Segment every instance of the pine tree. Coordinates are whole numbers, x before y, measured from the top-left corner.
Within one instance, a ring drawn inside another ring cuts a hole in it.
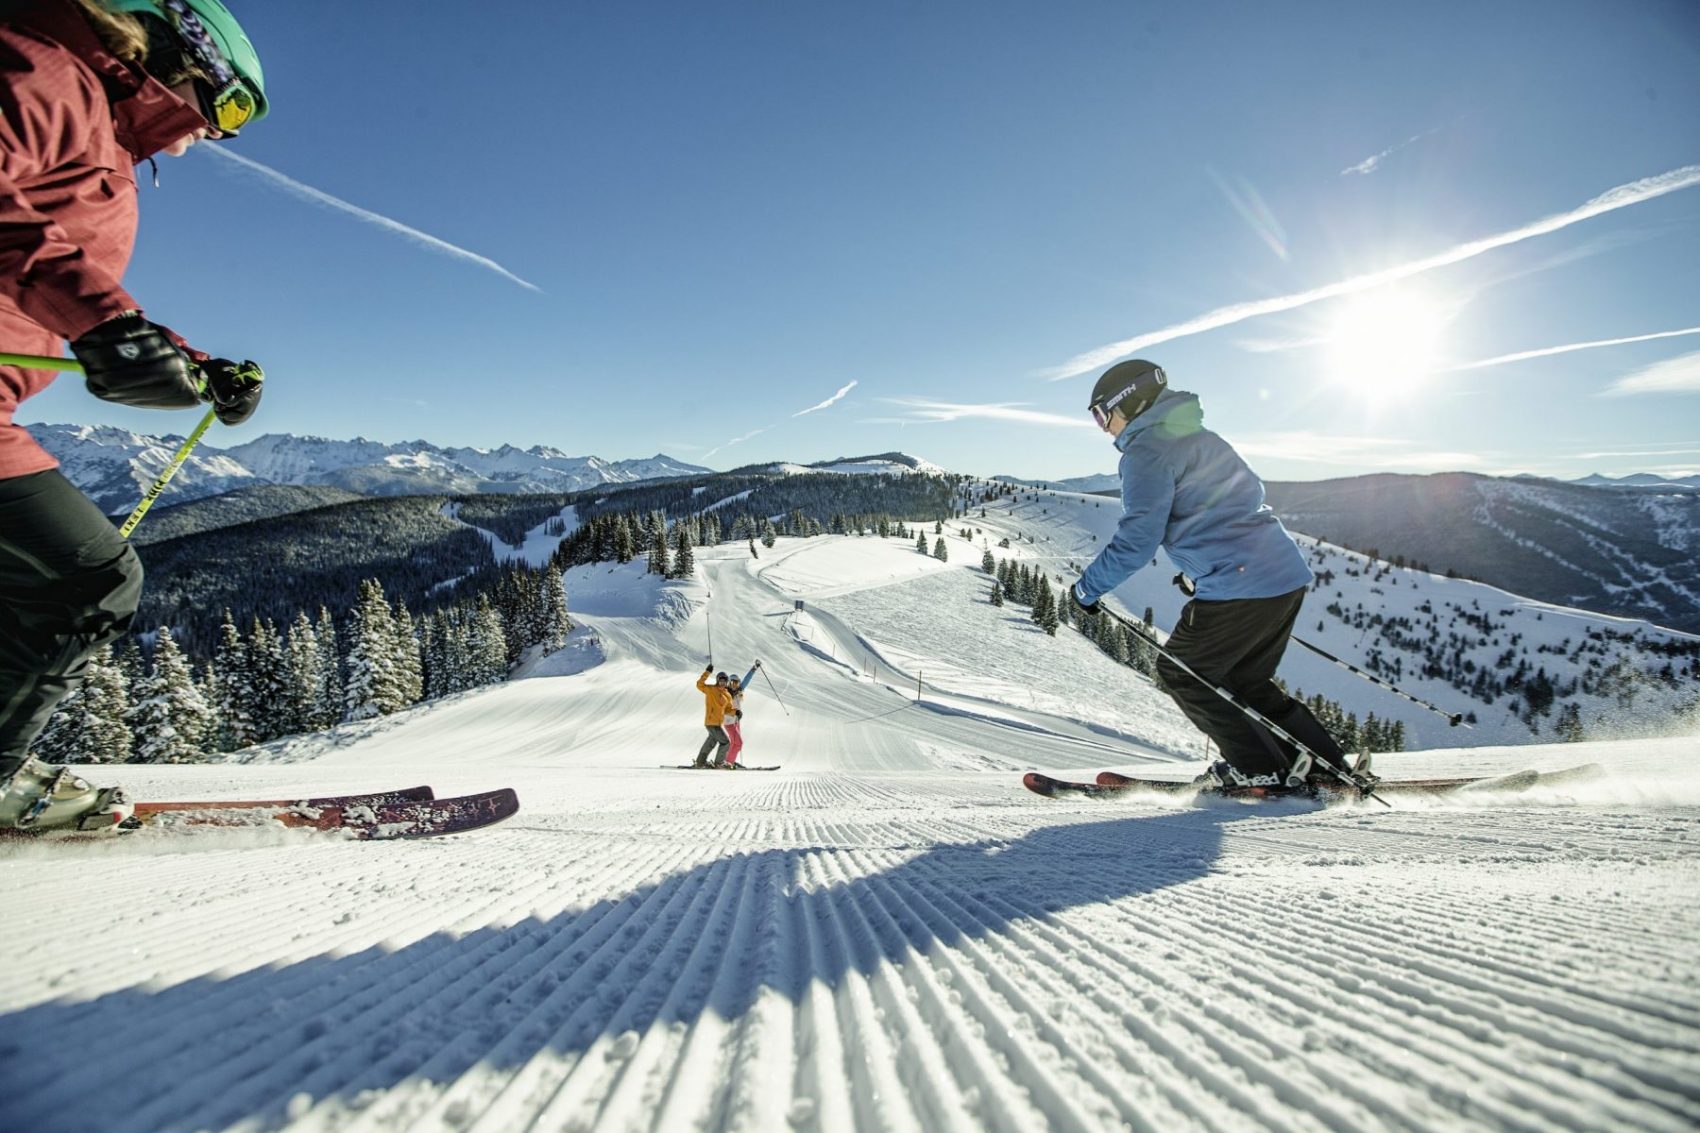
[[[285,656],[285,679],[286,689],[282,714],[287,735],[318,730],[316,707],[319,695],[322,666],[317,636],[305,612],[299,612],[289,633]]]
[[[629,562],[635,557],[636,545],[632,533],[631,526],[624,513],[616,513],[614,518],[613,537],[613,550],[615,561],[623,564]]]
[[[423,667],[419,640],[412,617],[406,606],[399,599],[395,605],[393,614],[395,635],[395,663],[401,707],[416,703],[423,697]]]
[[[507,666],[507,645],[501,621],[486,596],[480,596],[473,618],[469,640],[470,675],[474,678],[470,687],[497,682],[505,678]]]
[[[344,695],[345,719],[355,721],[393,713],[403,706],[401,682],[395,666],[397,651],[394,622],[380,584],[374,579],[362,580],[358,603],[351,617],[349,629],[348,677]]]
[[[255,732],[258,740],[263,742],[290,733],[287,717],[287,670],[281,641],[273,623],[255,619],[250,633],[249,652],[249,668],[250,692]]]
[[[561,572],[551,566],[545,566],[543,574],[541,597],[540,642],[546,652],[552,653],[564,647],[572,627],[567,608],[567,597]]]
[[[195,688],[188,662],[176,645],[168,627],[161,627],[157,636],[152,669],[139,683],[135,691],[135,704],[125,715],[133,736],[133,753],[136,763],[180,763],[196,760],[211,712]]]
[[[1035,580],[1031,619],[1049,634],[1054,636],[1060,623],[1057,615],[1055,598],[1048,580],[1041,573]]]
[[[1003,607],[1005,604],[1002,583],[994,579],[990,597],[990,604],[996,607]]]
[[[234,623],[232,612],[226,607],[213,657],[209,701],[217,722],[210,743],[214,750],[226,752],[240,749],[256,742],[257,733],[253,716],[247,645]]]
[[[935,539],[932,556],[942,562],[948,561],[949,556],[948,549],[942,536]]]
[[[694,576],[694,558],[690,533],[686,524],[680,523],[675,525],[674,543],[675,557],[672,572],[668,577],[680,579],[688,579]]]
[[[122,674],[109,647],[103,647],[90,656],[83,683],[63,700],[33,749],[33,754],[50,763],[115,763],[128,761],[132,753],[132,738],[129,726],[123,721],[127,703]]]
[[[310,726],[316,730],[329,728],[342,718],[344,707],[344,682],[342,674],[342,661],[336,624],[328,608],[321,606],[314,636],[318,646],[321,665]]]
[[[664,521],[651,524],[649,565],[648,571],[665,577],[672,577],[672,568],[669,558],[669,552],[666,528]]]

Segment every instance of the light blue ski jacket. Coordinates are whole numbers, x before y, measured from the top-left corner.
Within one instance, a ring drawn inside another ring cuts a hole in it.
[[[1265,501],[1262,483],[1228,443],[1202,426],[1203,413],[1195,394],[1170,388],[1116,437],[1124,514],[1111,539],[1080,577],[1075,594],[1083,604],[1091,604],[1150,562],[1159,545],[1196,586],[1199,600],[1220,600],[1276,597],[1309,584],[1314,578],[1300,550]]]

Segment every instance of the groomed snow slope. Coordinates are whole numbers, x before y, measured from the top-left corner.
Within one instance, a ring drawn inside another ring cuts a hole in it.
[[[1019,769],[1153,768],[1180,778],[1192,740],[1161,694],[1073,640],[1030,632],[965,589],[984,583],[963,543],[943,565],[900,543],[831,538],[701,554],[698,583],[662,585],[632,566],[579,568],[567,580],[580,630],[530,678],[255,753],[247,764],[115,769],[142,796],[290,794],[431,783],[443,794],[507,784],[520,790],[523,813],[494,829],[439,841],[365,845],[283,831],[146,832],[105,842],[0,844],[0,1129],[15,1130],[943,1130],[1693,1130],[1700,1121],[1700,743],[1696,739],[1431,752],[1384,759],[1393,776],[1604,763],[1600,779],[1518,796],[1380,806],[1040,800],[1019,787]],[[748,701],[748,762],[784,764],[778,773],[677,772],[702,735],[694,682],[712,637],[717,666],[767,665]]]

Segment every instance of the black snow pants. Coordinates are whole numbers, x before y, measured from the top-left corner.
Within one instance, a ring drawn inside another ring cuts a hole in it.
[[[90,654],[128,631],[141,594],[143,573],[137,554],[101,510],[56,469],[0,480],[0,782],[4,782],[21,763],[61,699],[82,683]]]
[[[1165,647],[1206,680],[1229,690],[1326,760],[1344,767],[1347,761],[1339,745],[1303,703],[1288,696],[1273,679],[1294,627],[1306,590],[1302,588],[1274,598],[1188,602]],[[1223,697],[1162,656],[1157,663],[1158,681],[1192,722],[1217,744],[1225,761],[1247,776],[1285,773],[1293,764],[1297,751]]]

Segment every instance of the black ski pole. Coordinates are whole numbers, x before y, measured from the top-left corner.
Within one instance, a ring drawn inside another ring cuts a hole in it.
[[[1352,664],[1305,640],[1296,636],[1290,639],[1299,645],[1368,681],[1447,719],[1451,726],[1472,726],[1463,722],[1462,714],[1448,712],[1434,704],[1398,688],[1389,682]]]
[[[1266,728],[1278,738],[1292,745],[1309,759],[1313,766],[1321,766],[1336,779],[1358,791],[1362,797],[1372,798],[1386,806],[1392,805],[1374,792],[1372,787],[1354,777],[1350,772],[1321,757],[1316,751],[1246,702],[1234,692],[1200,675],[1186,662],[1169,651],[1141,626],[1107,608],[1101,607],[1103,613],[1132,633],[1137,635],[1161,655],[1194,679],[1237,708],[1250,719]]]
[[[784,712],[788,717],[789,713],[778,693],[776,688],[764,666],[761,670],[763,676],[770,686],[770,690]]]

